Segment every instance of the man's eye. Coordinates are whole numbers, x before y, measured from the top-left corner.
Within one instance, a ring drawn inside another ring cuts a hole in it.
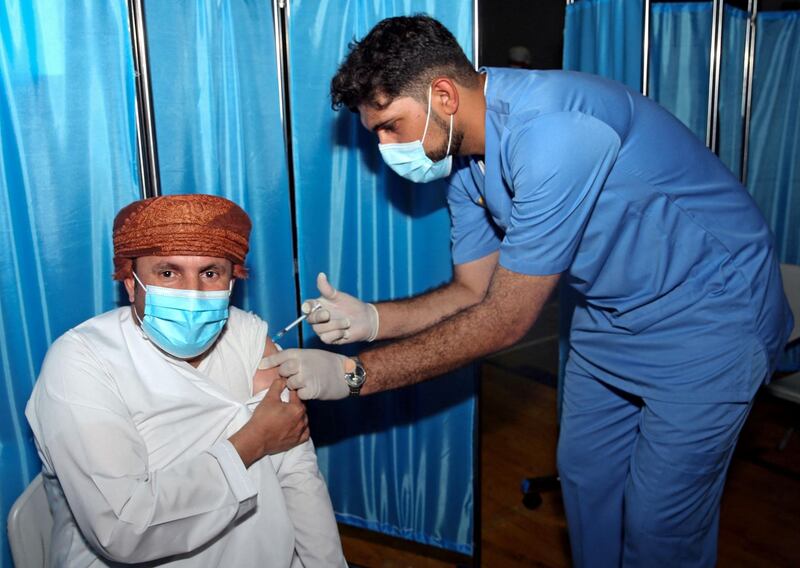
[[[209,279],[215,278],[218,274],[217,272],[213,271],[206,271],[204,274],[205,277]]]
[[[164,278],[171,278],[173,275],[173,271],[167,270],[160,272],[160,276]]]

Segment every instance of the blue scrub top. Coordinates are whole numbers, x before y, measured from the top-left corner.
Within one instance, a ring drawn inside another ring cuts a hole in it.
[[[579,294],[572,322],[569,363],[629,393],[663,400],[692,402],[741,401],[750,399],[784,346],[793,322],[783,291],[771,233],[750,195],[718,158],[681,123],[659,105],[616,82],[581,73],[487,68],[485,156],[456,159],[448,193],[452,222],[453,261],[460,265],[499,250],[499,265],[514,272],[535,275],[563,273],[562,279]]]

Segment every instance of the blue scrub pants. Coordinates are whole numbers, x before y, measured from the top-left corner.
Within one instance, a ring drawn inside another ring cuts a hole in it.
[[[753,403],[686,404],[643,399],[622,392],[568,365],[564,380],[563,403],[558,452],[558,466],[567,518],[574,566],[578,568],[599,567],[714,567],[716,560],[720,502],[726,474],[737,438]]]

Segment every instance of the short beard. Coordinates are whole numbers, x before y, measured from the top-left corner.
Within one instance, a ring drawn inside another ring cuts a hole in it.
[[[441,130],[444,135],[444,139],[441,145],[432,152],[427,155],[434,163],[444,159],[448,154],[447,149],[448,145],[447,141],[450,124],[449,120],[443,119],[433,112],[431,116],[435,125]],[[463,133],[456,129],[454,125],[449,155],[457,156],[459,152],[461,144],[463,140]]]

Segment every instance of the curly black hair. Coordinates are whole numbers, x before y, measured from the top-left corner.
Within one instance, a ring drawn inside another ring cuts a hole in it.
[[[411,96],[422,101],[426,100],[429,84],[436,76],[446,76],[467,87],[473,87],[478,84],[478,74],[449,30],[438,21],[424,14],[411,16],[395,17],[382,20],[360,41],[354,41],[349,46],[349,53],[331,81],[332,107],[336,110],[346,107],[355,113],[359,105],[386,106],[398,96]],[[383,105],[378,104],[378,97],[387,97]]]

